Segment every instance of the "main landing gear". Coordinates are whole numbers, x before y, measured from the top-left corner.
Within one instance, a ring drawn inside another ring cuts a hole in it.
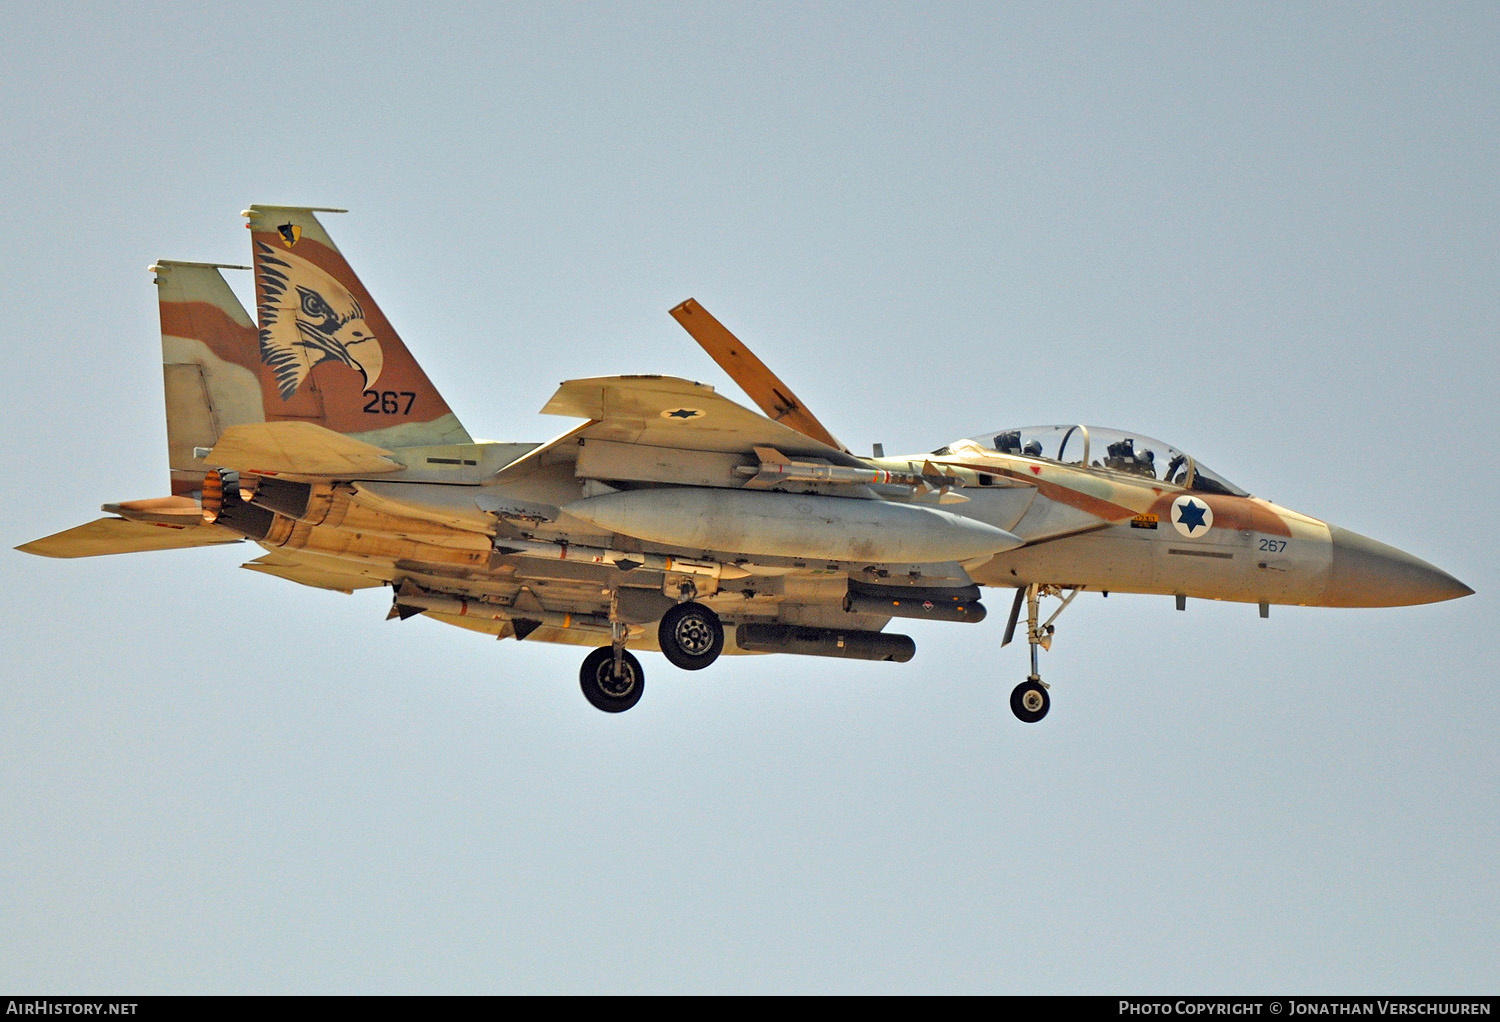
[[[627,650],[619,649],[617,658],[615,648],[606,646],[595,650],[584,660],[580,673],[581,688],[586,699],[596,708],[608,713],[618,713],[630,709],[640,700],[644,686],[644,672],[637,658]]]
[[[1053,623],[1082,589],[1072,589],[1065,598],[1059,586],[1033,583],[1017,591],[1001,647],[1012,642],[1016,628],[1023,599],[1027,608],[1027,638],[1030,648],[1031,674],[1011,692],[1010,703],[1012,711],[1019,720],[1026,723],[1036,723],[1046,716],[1050,708],[1049,687],[1040,678],[1038,664],[1038,648],[1049,649],[1055,630]],[[1039,602],[1043,596],[1056,596],[1062,598],[1062,603],[1044,623],[1039,624]]]
[[[658,629],[659,644],[662,652],[670,662],[681,669],[694,671],[708,667],[718,658],[724,646],[724,630],[718,615],[708,607],[695,602],[686,602],[674,606],[662,617]]]
[[[617,599],[611,602],[611,645],[594,650],[585,660],[580,671],[580,684],[586,699],[595,707],[605,712],[618,713],[630,709],[640,700],[644,686],[644,671],[636,657],[624,648],[629,626],[619,620]],[[660,649],[672,664],[686,670],[700,670],[712,664],[721,654],[725,639],[723,625],[716,613],[702,604],[688,602],[675,605],[662,616],[658,629]]]
[[[584,661],[580,671],[580,683],[585,698],[596,708],[608,713],[621,713],[639,703],[644,687],[644,671],[636,657],[625,648],[629,630],[628,624],[621,619],[618,593],[611,595],[609,617],[611,632],[611,644],[593,651]]]

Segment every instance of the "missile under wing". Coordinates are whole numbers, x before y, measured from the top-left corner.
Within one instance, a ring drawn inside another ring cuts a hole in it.
[[[1075,424],[984,432],[916,455],[856,457],[763,362],[693,299],[670,312],[749,395],[758,412],[684,378],[650,375],[580,378],[563,383],[541,411],[579,420],[548,443],[474,441],[328,235],[314,208],[252,205],[248,211],[256,317],[240,306],[218,265],[163,260],[155,264],[161,323],[170,495],[103,505],[109,517],[21,546],[25,552],[68,558],[252,541],[263,553],[244,567],[326,591],[389,590],[391,620],[427,618],[503,639],[589,645],[579,684],[594,707],[618,713],[640,700],[645,674],[637,652],[659,652],[677,669],[704,670],[724,654],[777,653],[905,663],[916,653],[914,640],[887,627],[905,618],[975,624],[985,619],[984,588],[999,589],[1012,603],[1001,646],[1025,628],[1032,669],[1009,703],[1020,721],[1040,721],[1051,704],[1037,658],[1054,640],[1057,616],[1083,592],[1125,592],[1257,603],[1368,607],[1431,602],[1469,594],[1469,587],[1412,555],[1250,495],[1176,448],[1134,433]]]

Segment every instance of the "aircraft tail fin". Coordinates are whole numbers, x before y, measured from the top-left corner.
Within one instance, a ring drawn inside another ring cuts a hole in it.
[[[251,231],[259,325],[257,353],[266,421],[296,420],[310,422],[384,448],[471,442],[470,436],[438,392],[317,219],[315,212],[341,212],[303,207],[253,205],[244,213]]]
[[[222,431],[233,425],[264,421],[257,332],[253,322],[220,273],[220,268],[249,269],[208,264],[162,260],[151,267],[158,290],[169,458],[173,494],[196,494],[209,467],[194,454],[195,450],[212,448]]]

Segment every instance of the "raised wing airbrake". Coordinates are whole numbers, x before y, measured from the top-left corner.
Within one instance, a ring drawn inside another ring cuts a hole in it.
[[[1021,721],[1040,721],[1051,704],[1037,656],[1052,643],[1057,615],[1082,592],[1130,592],[1259,604],[1371,607],[1437,602],[1472,592],[1448,574],[1404,552],[1250,495],[1184,452],[1140,434],[1074,424],[981,432],[924,454],[855,456],[750,350],[692,299],[670,312],[761,409],[753,412],[703,384],[666,376],[607,376],[566,381],[541,411],[579,422],[546,444],[474,441],[329,238],[314,208],[253,206],[247,212],[258,317],[252,321],[220,273],[224,266],[162,260],[153,266],[160,307],[171,495],[103,505],[109,516],[18,548],[59,558],[253,541],[265,552],[243,566],[318,589],[389,588],[394,620],[421,616],[502,638],[593,646],[579,673],[584,696],[601,711],[622,712],[641,699],[645,673],[633,651],[656,650],[682,670],[706,669],[722,654],[779,653],[905,663],[916,653],[912,638],[887,630],[894,618],[976,623],[984,618],[983,587],[1014,590],[1002,646],[1024,625],[1032,668],[1010,697]],[[1043,600],[1059,601],[1044,619]]]

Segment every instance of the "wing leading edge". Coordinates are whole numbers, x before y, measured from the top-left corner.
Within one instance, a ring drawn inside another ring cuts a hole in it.
[[[805,433],[753,411],[717,394],[712,386],[669,376],[614,376],[566,381],[540,411],[550,414],[592,419],[592,423],[566,436],[693,451],[753,456],[756,447],[771,447],[797,457],[823,459],[833,464],[857,467],[865,464],[860,459]]]

